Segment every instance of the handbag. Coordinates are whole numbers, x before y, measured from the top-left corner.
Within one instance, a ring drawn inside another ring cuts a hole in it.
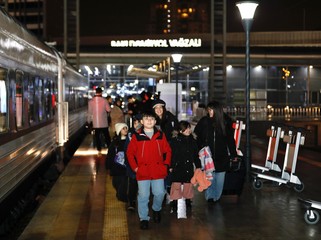
[[[239,171],[241,167],[242,158],[241,157],[237,157],[237,159],[235,162],[235,158],[229,160],[229,170],[227,171],[234,172]]]

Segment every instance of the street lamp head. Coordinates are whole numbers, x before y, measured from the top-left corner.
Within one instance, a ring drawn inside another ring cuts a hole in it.
[[[236,5],[238,8],[240,12],[242,20],[249,19],[253,19],[255,11],[258,5],[258,3],[253,1],[240,1],[242,2],[237,2]]]
[[[173,61],[175,64],[179,64],[181,61],[181,59],[183,55],[181,54],[172,54],[171,56],[173,60]]]

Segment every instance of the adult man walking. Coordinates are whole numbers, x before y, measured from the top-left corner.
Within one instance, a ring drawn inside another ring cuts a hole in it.
[[[94,131],[95,131],[95,137],[96,147],[98,151],[98,155],[101,155],[101,134],[103,134],[105,138],[107,145],[109,146],[111,140],[110,139],[108,128],[107,113],[111,111],[110,105],[108,103],[106,99],[102,97],[102,89],[98,87],[97,89],[96,87],[96,93],[94,97],[89,101],[88,106],[88,115],[87,120],[88,122],[92,122]]]

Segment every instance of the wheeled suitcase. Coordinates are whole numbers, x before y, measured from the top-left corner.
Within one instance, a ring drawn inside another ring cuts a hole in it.
[[[236,195],[240,196],[242,192],[245,180],[246,174],[246,170],[244,160],[242,157],[239,157],[237,162],[230,162],[230,169],[226,172],[224,186],[222,195]]]

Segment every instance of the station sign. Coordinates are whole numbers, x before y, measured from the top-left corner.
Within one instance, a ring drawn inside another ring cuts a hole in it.
[[[187,38],[179,38],[177,39],[156,39],[136,40],[111,40],[110,44],[112,48],[113,47],[120,47],[118,48],[125,47],[133,47],[133,48],[137,47],[168,48],[170,47],[173,48],[177,47],[182,48],[187,47],[185,48],[190,48],[201,47],[203,41],[199,38],[195,38],[191,39]]]

